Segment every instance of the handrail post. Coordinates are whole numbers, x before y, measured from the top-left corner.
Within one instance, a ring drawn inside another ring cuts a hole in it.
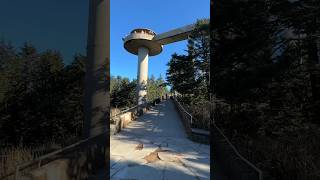
[[[15,180],[18,180],[19,172],[19,165],[17,165],[15,175]]]
[[[40,159],[38,163],[38,168],[42,167],[41,166],[42,160]]]

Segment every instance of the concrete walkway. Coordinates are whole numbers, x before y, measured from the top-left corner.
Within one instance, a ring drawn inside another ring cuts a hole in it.
[[[110,136],[110,178],[114,180],[126,179],[137,180],[174,180],[181,179],[185,180],[198,179],[210,179],[210,147],[207,145],[199,144],[188,140],[179,116],[171,100],[168,100],[156,106],[138,119],[130,124],[128,128],[124,129],[118,134],[114,136]]]

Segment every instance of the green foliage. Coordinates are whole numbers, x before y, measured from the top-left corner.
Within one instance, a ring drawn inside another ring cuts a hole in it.
[[[318,179],[319,175],[315,173],[311,175],[311,170],[318,173],[320,170],[318,152],[319,146],[314,143],[302,146],[295,144],[300,143],[296,137],[306,138],[311,136],[319,142],[319,111],[314,109],[319,109],[319,75],[320,71],[316,54],[320,50],[316,48],[315,43],[319,34],[319,3],[313,0],[299,0],[295,1],[281,0],[257,1],[227,0],[216,4],[217,12],[211,32],[212,52],[213,56],[212,61],[214,68],[213,74],[215,105],[215,122],[224,129],[229,138],[233,140],[240,152],[262,169],[266,175],[267,179],[299,179],[303,177]],[[307,161],[312,162],[312,167],[300,164]],[[289,156],[282,152],[288,152]]]
[[[0,139],[1,143],[22,144],[28,145],[42,143],[52,139],[61,140],[66,136],[76,135],[80,136],[83,118],[83,102],[82,104],[83,90],[84,66],[85,57],[80,55],[76,56],[74,61],[71,65],[65,66],[62,58],[59,52],[49,50],[41,53],[39,53],[31,44],[25,43],[18,53],[13,47],[1,42],[0,49],[1,64],[0,73],[1,76],[0,81],[1,86],[0,101]]]
[[[111,101],[111,106],[114,107],[120,108],[131,107],[135,105],[136,103],[136,97],[135,99],[136,91],[136,82],[135,80],[131,81],[127,78],[123,78],[120,76],[116,76],[118,77],[111,76],[110,87]]]
[[[168,64],[169,68],[167,72],[167,81],[172,85],[172,89],[177,91],[182,94],[185,95],[193,94],[193,88],[194,90],[196,84],[194,63],[193,59],[188,56],[182,55],[173,54],[171,59]]]
[[[136,96],[136,90],[137,82],[135,79],[131,81],[127,78],[119,76],[115,77],[111,75],[110,87],[111,101],[111,105],[112,107],[121,108],[126,108],[134,106],[138,103],[135,102],[137,101]],[[164,83],[165,83],[161,76],[161,74],[157,80],[153,75],[149,78],[147,85],[147,97],[148,101],[153,101],[153,100],[162,96],[165,96],[165,93],[168,93]]]
[[[193,101],[205,101],[209,99],[209,94],[208,96],[209,89],[210,59],[209,42],[210,44],[208,19],[203,19],[197,21],[195,29],[188,41],[187,50],[186,49],[187,55],[183,55],[173,54],[171,59],[168,64],[167,76],[167,80],[170,84],[173,90],[179,92],[183,96],[185,101],[189,104]]]
[[[209,129],[209,125],[210,119],[209,115],[210,107],[209,99],[210,77],[210,52],[209,19],[202,19],[197,21],[195,30],[191,34],[188,40],[187,49],[187,55],[183,55],[173,54],[172,57],[167,65],[168,66],[167,75],[167,81],[171,86],[171,90],[178,92],[181,96],[179,100],[187,110],[189,112],[193,115],[194,119],[193,123],[191,126],[196,128]]]
[[[167,94],[168,92],[166,88],[165,82],[161,76],[161,74],[158,79],[155,79],[155,78],[152,74],[151,78],[148,79],[147,88],[147,97],[148,101],[152,101],[163,96],[165,96],[166,92]]]

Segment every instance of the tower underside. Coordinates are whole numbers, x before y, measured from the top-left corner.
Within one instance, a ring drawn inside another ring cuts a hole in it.
[[[147,91],[148,71],[148,59],[149,55],[154,56],[160,54],[162,51],[162,45],[155,41],[153,41],[154,36],[155,38],[155,33],[152,31],[148,29],[135,29],[124,40],[124,48],[129,52],[133,54],[138,55],[138,73],[137,77],[138,81],[137,88],[137,102],[139,106],[144,105],[147,101]]]

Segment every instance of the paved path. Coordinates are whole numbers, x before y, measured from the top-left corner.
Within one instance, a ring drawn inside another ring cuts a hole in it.
[[[210,154],[209,156],[210,147],[206,145],[195,143],[187,139],[179,116],[171,100],[168,100],[156,106],[135,121],[131,122],[128,128],[124,129],[118,134],[114,136],[110,136],[110,177],[114,180],[126,179],[137,180],[176,180],[181,179],[185,180],[198,179],[210,179]]]

